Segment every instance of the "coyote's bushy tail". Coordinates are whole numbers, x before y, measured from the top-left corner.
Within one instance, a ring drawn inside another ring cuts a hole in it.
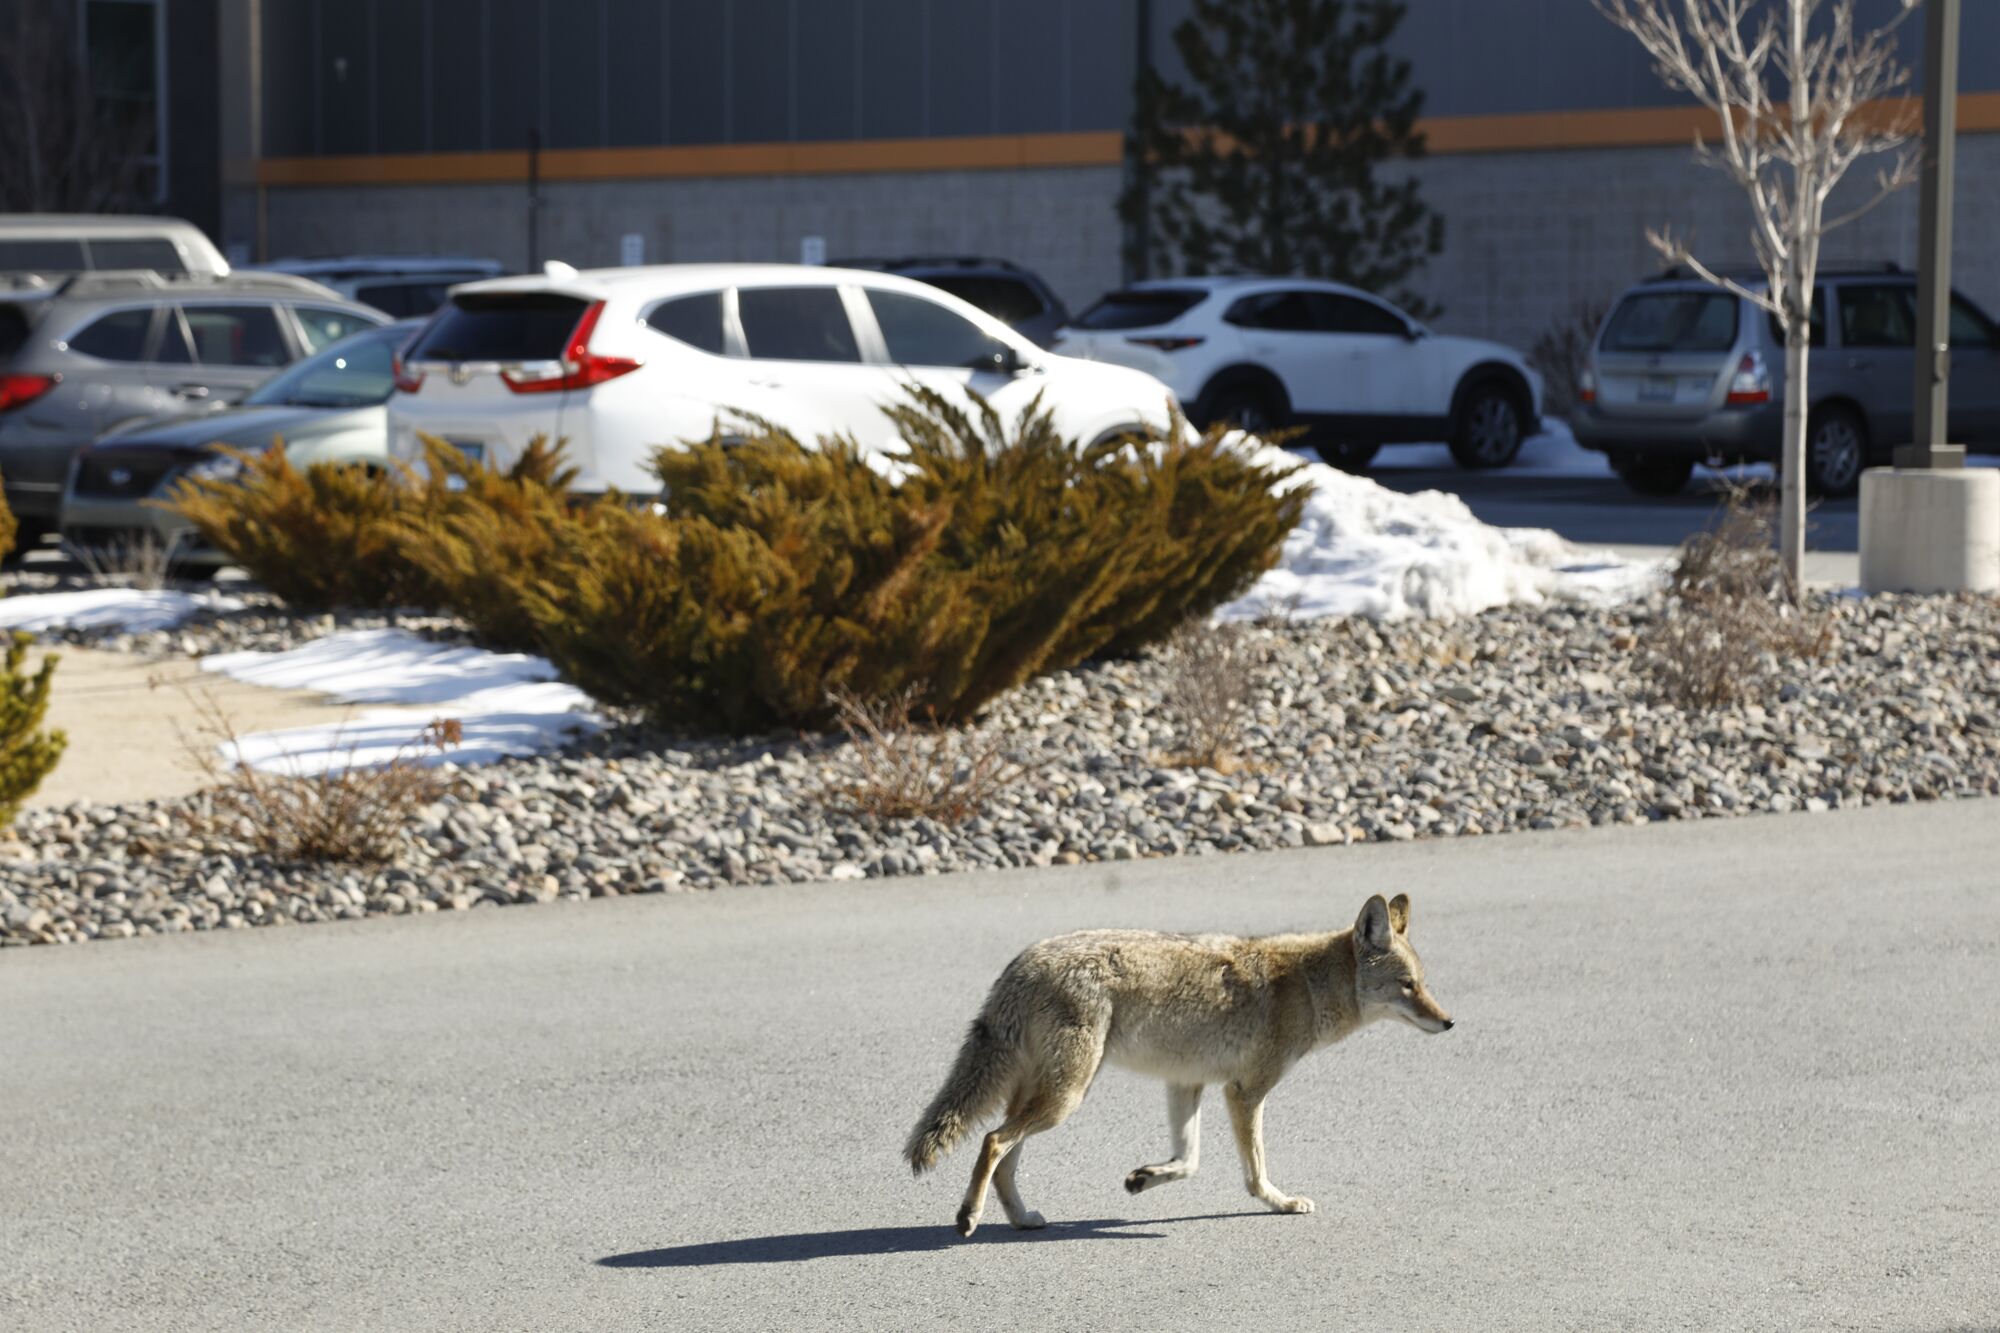
[[[911,1133],[904,1153],[916,1175],[936,1165],[1006,1094],[1013,1075],[1013,1053],[1001,1044],[984,1018],[974,1020],[944,1084]]]

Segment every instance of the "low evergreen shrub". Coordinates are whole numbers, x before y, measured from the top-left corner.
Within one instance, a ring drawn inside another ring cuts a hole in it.
[[[4,658],[0,665],[0,828],[10,824],[24,801],[56,766],[66,746],[67,738],[63,731],[42,729],[57,656],[46,653],[38,670],[31,674],[23,666],[33,636],[16,631],[9,637]]]
[[[1020,681],[1106,651],[1133,651],[1238,594],[1275,560],[1306,499],[1300,491],[1272,494],[1284,470],[1254,463],[1212,436],[1189,440],[1177,422],[1169,437],[1115,442],[1084,450],[1062,437],[1038,404],[1007,424],[981,399],[964,406],[919,388],[892,412],[909,453],[878,468],[849,440],[833,439],[812,450],[775,427],[735,445],[714,438],[656,455],[664,490],[659,512],[611,506],[574,526],[561,567],[529,588],[524,601],[542,647],[566,676],[604,701],[643,708],[661,725],[749,731],[827,723],[835,695],[864,701],[906,696],[918,715],[959,722]]]
[[[17,523],[5,501],[4,492],[0,490],[0,559],[4,559],[13,552],[17,536]]]
[[[427,507],[445,490],[440,478],[421,483],[404,466],[316,463],[301,471],[291,464],[282,445],[258,452],[226,450],[242,467],[234,478],[183,479],[160,505],[193,525],[203,538],[294,609],[312,611],[439,606],[440,598],[423,573],[404,556],[397,519],[408,506]]]

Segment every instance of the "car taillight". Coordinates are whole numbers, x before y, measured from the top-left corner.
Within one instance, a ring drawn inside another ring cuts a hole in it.
[[[0,412],[9,411],[32,402],[46,394],[61,382],[61,374],[11,374],[0,376]]]
[[[1582,403],[1594,403],[1597,399],[1597,387],[1594,373],[1588,369],[1583,369],[1578,376],[1576,390],[1577,400]]]
[[[406,366],[402,352],[398,351],[392,359],[392,369],[395,391],[413,395],[420,390],[425,378],[422,372],[411,371]]]
[[[639,369],[641,363],[636,359],[601,355],[590,351],[588,342],[605,305],[600,301],[589,306],[576,326],[562,360],[551,370],[532,371],[520,368],[503,369],[502,378],[515,393],[534,393],[587,388]]]
[[[1728,405],[1754,405],[1770,402],[1770,380],[1760,352],[1752,351],[1743,356],[1730,383],[1726,401]]]
[[[1128,342],[1170,352],[1200,345],[1205,340],[1201,337],[1142,337],[1134,336],[1126,338]]]

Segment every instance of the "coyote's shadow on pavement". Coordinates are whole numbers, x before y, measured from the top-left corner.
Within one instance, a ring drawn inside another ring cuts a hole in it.
[[[1005,1225],[983,1227],[970,1238],[960,1238],[949,1224],[872,1228],[788,1234],[699,1243],[618,1254],[597,1260],[600,1266],[620,1268],[683,1268],[730,1264],[788,1263],[814,1259],[929,1252],[980,1244],[1044,1243],[1051,1240],[1164,1239],[1162,1231],[1129,1229],[1229,1218],[1276,1215],[1255,1211],[1150,1219],[1093,1219],[1054,1223],[1037,1231],[1015,1231]]]

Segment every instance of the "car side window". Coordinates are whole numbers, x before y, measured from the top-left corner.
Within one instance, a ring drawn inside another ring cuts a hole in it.
[[[986,360],[1004,348],[998,340],[948,308],[910,293],[868,289],[866,295],[881,330],[890,360],[901,365],[968,367]]]
[[[646,315],[646,324],[661,334],[713,355],[724,355],[726,347],[724,324],[723,296],[722,292],[709,292],[663,301]]]
[[[267,305],[206,305],[182,307],[200,364],[280,368],[293,358],[281,333],[274,308]]]
[[[374,326],[373,322],[352,313],[321,307],[298,306],[294,309],[304,333],[309,352],[315,352],[340,339]]]
[[[1809,346],[1813,348],[1824,348],[1826,339],[1825,292],[1824,286],[1816,286],[1809,316]],[[1780,347],[1786,342],[1783,327],[1776,314],[1770,314],[1768,318],[1772,340]]]
[[[1229,308],[1224,317],[1226,321],[1241,327],[1266,330],[1304,332],[1317,331],[1310,292],[1285,291],[1258,294],[1240,299]]]
[[[139,362],[145,357],[147,339],[155,312],[150,308],[113,311],[103,315],[67,341],[72,351],[110,361]]]
[[[858,345],[838,289],[818,286],[794,288],[743,288],[738,290],[738,312],[749,356],[759,359],[835,362],[860,362]]]
[[[1403,320],[1380,306],[1357,298],[1327,293],[1316,293],[1313,300],[1317,329],[1329,333],[1382,335],[1405,337],[1408,333],[1408,327]]]
[[[1949,342],[1956,347],[1991,347],[1996,345],[1996,333],[1992,324],[1982,312],[1961,297],[1954,295],[1951,300],[1949,330]]]
[[[151,270],[166,274],[187,273],[187,267],[174,243],[163,238],[112,239],[94,238],[87,241],[92,268],[100,270]]]
[[[1914,346],[1915,323],[1911,289],[1907,286],[1880,284],[1855,284],[1841,287],[1839,292],[1842,345],[1854,348],[1909,348]]]

